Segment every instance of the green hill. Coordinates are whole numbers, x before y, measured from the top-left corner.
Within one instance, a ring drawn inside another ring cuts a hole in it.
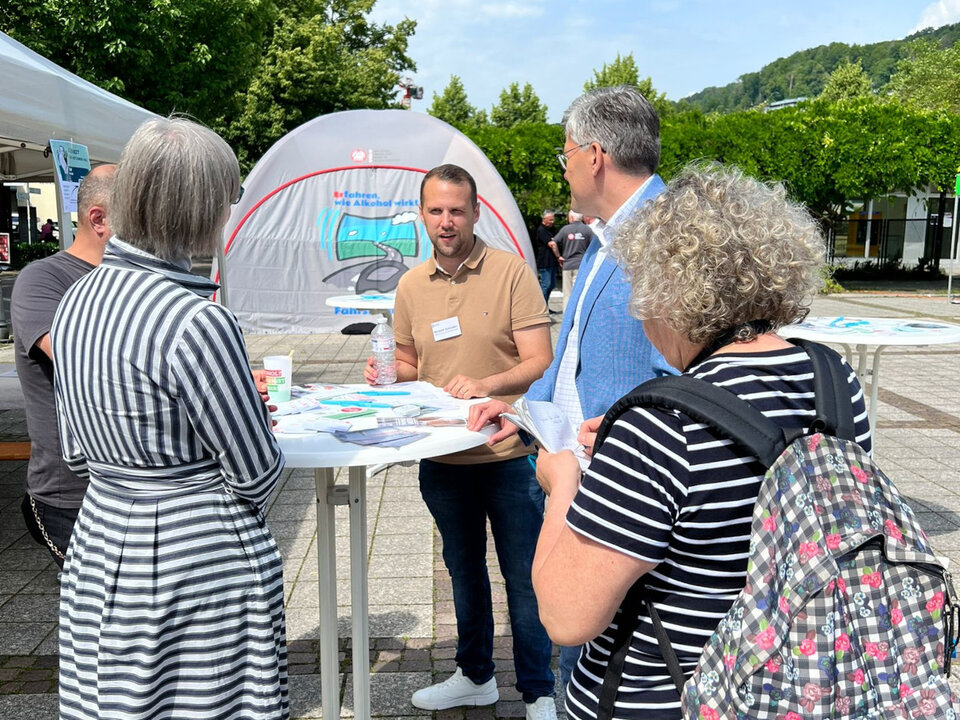
[[[875,90],[884,85],[895,70],[897,62],[903,56],[907,42],[920,37],[936,38],[944,48],[960,40],[960,22],[938,28],[922,30],[902,40],[886,41],[862,46],[833,43],[798,52],[764,66],[759,72],[743,74],[737,81],[722,87],[709,87],[677,102],[679,108],[695,108],[705,112],[727,112],[745,109],[764,103],[796,97],[814,97],[822,91],[828,75],[844,60],[860,61]]]

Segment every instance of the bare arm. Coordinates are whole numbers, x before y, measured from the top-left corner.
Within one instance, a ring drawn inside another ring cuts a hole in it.
[[[33,344],[43,352],[53,361],[51,338],[49,333],[46,333]]]
[[[518,364],[508,370],[478,379],[462,375],[455,376],[443,389],[455,397],[465,398],[515,394],[525,392],[531,383],[542,375],[553,359],[549,325],[543,324],[514,331],[514,340],[520,360]]]
[[[629,556],[588,539],[572,531],[565,523],[567,512],[579,488],[580,470],[576,459],[570,451],[552,454],[541,449],[538,456],[537,477],[549,498],[532,567],[532,578],[542,622],[550,637],[559,644],[570,646],[584,643],[596,637],[607,628],[629,589],[639,577],[653,569],[656,565]]]

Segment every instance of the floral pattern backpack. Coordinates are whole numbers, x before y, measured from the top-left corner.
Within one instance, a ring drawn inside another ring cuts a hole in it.
[[[835,352],[813,343],[802,343],[813,361],[817,416],[812,428],[787,438],[775,424],[729,392],[689,377],[658,379],[639,388],[617,404],[672,407],[713,426],[757,455],[769,467],[754,510],[746,586],[706,645],[696,672],[686,683],[665,633],[658,632],[661,650],[681,694],[684,719],[691,720],[793,720],[902,718],[960,720],[960,708],[947,680],[957,639],[957,611],[951,578],[894,485],[853,440],[853,420],[845,369]],[[650,603],[646,603],[656,629],[660,621]],[[608,676],[605,687],[617,684]]]

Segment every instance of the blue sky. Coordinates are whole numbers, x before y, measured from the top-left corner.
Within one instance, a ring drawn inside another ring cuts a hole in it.
[[[452,73],[462,77],[471,104],[489,109],[510,82],[530,82],[548,109],[549,121],[557,121],[594,70],[620,54],[633,53],[642,77],[650,75],[656,88],[675,100],[712,85],[721,86],[795,51],[833,42],[863,44],[901,38],[918,29],[960,21],[960,0],[804,0],[800,2],[679,0],[378,0],[371,16],[378,22],[394,22],[406,16],[419,22],[408,51],[419,69],[410,76],[425,89],[424,101],[413,101],[414,110],[427,111],[434,92],[442,92]]]

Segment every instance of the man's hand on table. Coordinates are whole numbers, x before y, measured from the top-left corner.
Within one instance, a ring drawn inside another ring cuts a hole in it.
[[[518,432],[518,427],[508,420],[502,417],[502,413],[511,411],[510,405],[502,401],[496,400],[491,400],[484,403],[475,404],[470,407],[467,422],[467,430],[478,431],[488,423],[498,424],[500,429],[489,438],[488,444],[493,445],[506,439]]]
[[[457,375],[443,388],[445,392],[456,398],[465,399],[476,397],[487,397],[491,392],[491,387],[483,380],[473,378],[463,375]]]

